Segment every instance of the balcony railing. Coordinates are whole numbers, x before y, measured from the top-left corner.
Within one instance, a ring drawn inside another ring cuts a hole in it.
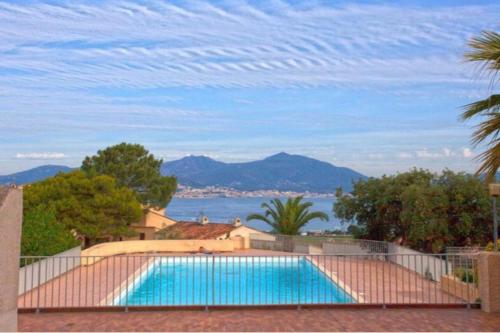
[[[189,254],[183,255],[122,255],[106,257],[88,256],[44,257],[21,257],[21,282],[19,286],[19,308],[28,311],[48,309],[86,308],[177,307],[196,307],[205,308],[223,306],[282,306],[373,305],[383,306],[406,305],[454,305],[469,306],[478,303],[478,285],[476,261],[471,261],[466,266],[460,264],[471,258],[459,254],[450,259],[449,255],[370,253],[368,246],[365,253],[332,255],[328,254],[296,254],[268,253],[256,255]]]

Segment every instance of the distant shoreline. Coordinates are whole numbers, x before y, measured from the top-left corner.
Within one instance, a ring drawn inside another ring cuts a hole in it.
[[[336,194],[332,193],[297,192],[293,191],[265,190],[247,191],[240,191],[232,188],[218,187],[194,188],[180,185],[175,195],[176,198],[191,199],[229,198],[257,198],[280,197],[293,197],[302,196],[305,198],[334,198]]]

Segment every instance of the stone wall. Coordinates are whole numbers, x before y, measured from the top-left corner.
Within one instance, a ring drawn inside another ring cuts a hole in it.
[[[198,251],[202,246],[206,251],[219,252],[232,252],[235,248],[235,241],[231,239],[227,239],[225,240],[146,240],[132,241],[110,242],[99,244],[82,251],[82,256],[95,256],[95,261],[100,260],[101,257],[123,254],[152,253],[153,252],[191,252]],[[90,257],[87,264],[94,262]],[[86,266],[87,260],[81,264]]]
[[[500,252],[481,252],[479,255],[478,269],[479,273],[479,289],[481,301],[481,308],[486,312],[500,313]]]
[[[17,308],[19,268],[20,244],[22,225],[22,207],[23,201],[21,189],[13,188],[0,188],[0,285],[0,331],[17,331]]]

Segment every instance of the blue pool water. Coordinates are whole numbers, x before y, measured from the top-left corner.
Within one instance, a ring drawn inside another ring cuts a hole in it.
[[[168,257],[156,258],[145,271],[137,275],[134,280],[115,297],[114,304],[119,305],[250,305],[275,304],[313,304],[336,303],[354,303],[353,299],[313,264],[304,257],[231,257],[194,256],[190,257]]]

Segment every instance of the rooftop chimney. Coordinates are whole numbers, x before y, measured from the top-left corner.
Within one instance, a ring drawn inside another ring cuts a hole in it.
[[[233,221],[233,226],[238,227],[242,225],[241,220],[239,217],[236,217]]]
[[[203,225],[208,224],[209,222],[209,220],[207,216],[204,215],[200,216],[200,218],[199,223]]]

